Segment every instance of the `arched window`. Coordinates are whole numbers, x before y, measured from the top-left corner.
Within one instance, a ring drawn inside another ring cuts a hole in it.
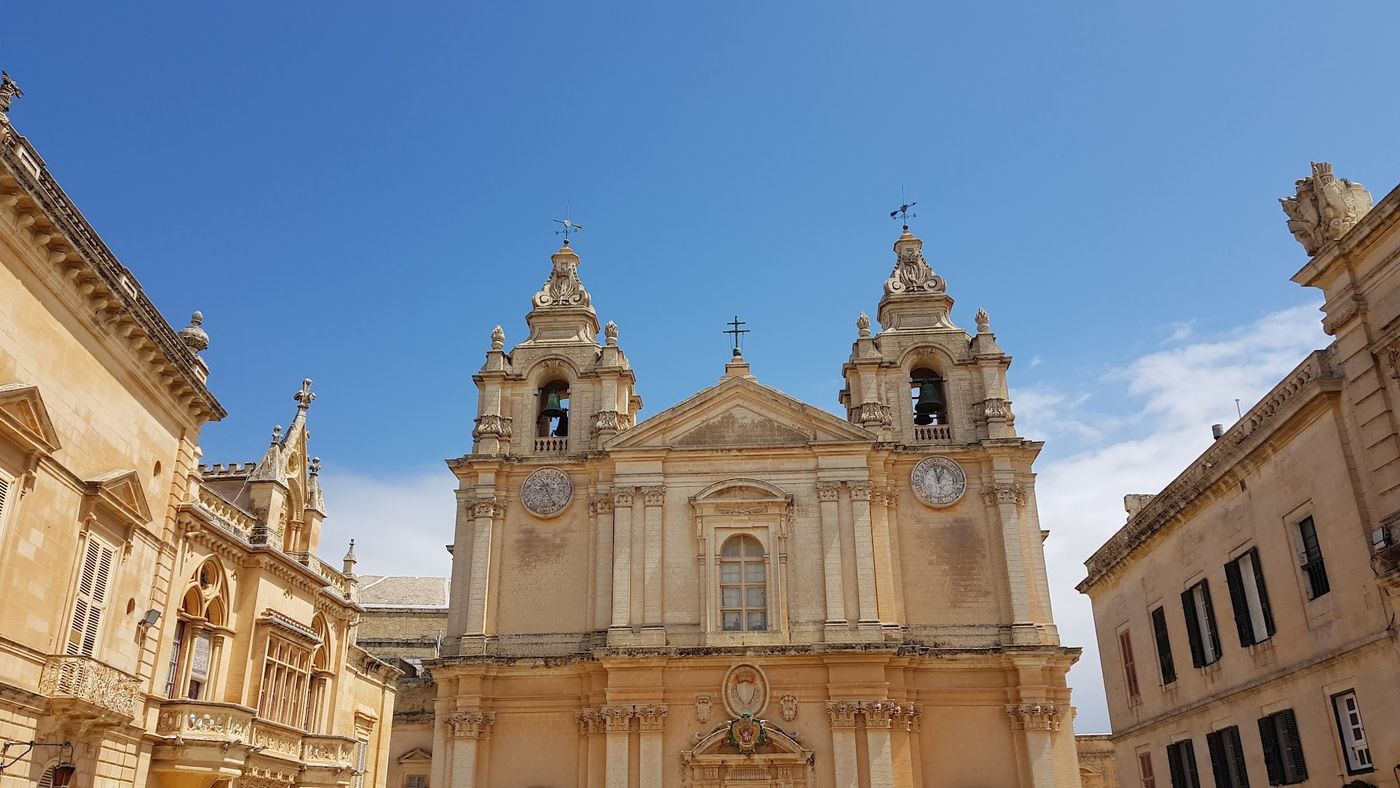
[[[330,695],[331,665],[331,652],[333,647],[330,630],[323,617],[319,612],[313,620],[313,628],[321,640],[313,652],[311,662],[310,692],[307,705],[305,728],[309,733],[324,733],[327,714],[326,709],[328,699]]]
[[[171,698],[183,697],[191,699],[207,698],[215,659],[214,634],[211,630],[226,628],[228,604],[225,575],[217,561],[210,559],[202,564],[187,586],[176,622],[167,676],[166,695]]]
[[[914,425],[921,426],[948,424],[947,407],[944,382],[938,373],[926,367],[920,367],[912,371],[910,381],[912,398],[914,402]]]
[[[537,437],[567,437],[569,425],[568,413],[570,393],[568,383],[561,380],[554,380],[540,389],[540,409],[537,421]]]
[[[767,608],[766,561],[762,545],[753,536],[737,535],[729,538],[722,545],[720,557],[720,603],[721,623],[723,631],[764,631],[768,629]]]

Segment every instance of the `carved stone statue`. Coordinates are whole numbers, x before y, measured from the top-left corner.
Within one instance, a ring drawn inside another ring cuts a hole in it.
[[[1334,177],[1332,164],[1313,162],[1311,177],[1295,181],[1296,196],[1279,199],[1288,219],[1287,226],[1309,255],[1315,255],[1327,242],[1339,239],[1369,211],[1373,204],[1370,193],[1361,184]]]
[[[0,113],[6,113],[10,108],[13,99],[18,96],[24,96],[23,92],[20,88],[7,73],[0,71]]]

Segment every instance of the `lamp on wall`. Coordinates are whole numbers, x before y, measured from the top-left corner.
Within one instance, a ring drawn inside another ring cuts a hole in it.
[[[68,741],[56,743],[32,741],[27,742],[6,740],[0,747],[0,774],[4,774],[6,769],[13,766],[37,747],[56,747],[60,749],[59,761],[52,769],[52,780],[51,785],[55,788],[65,788],[70,785],[76,769],[72,761],[74,746]],[[16,756],[10,757],[10,750],[15,747],[24,747]]]
[[[153,609],[148,609],[142,619],[138,622],[138,626],[148,629],[156,625],[161,615],[160,611]]]

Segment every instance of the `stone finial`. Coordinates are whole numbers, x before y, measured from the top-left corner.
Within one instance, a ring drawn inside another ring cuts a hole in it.
[[[316,399],[317,395],[311,390],[312,382],[312,378],[305,378],[303,382],[300,390],[293,395],[298,404],[298,410],[304,410],[308,409],[312,402]]]
[[[985,309],[979,308],[974,316],[978,334],[983,334],[990,333],[990,318]]]
[[[870,319],[866,313],[862,312],[857,319],[856,324],[858,331],[859,338],[869,338],[871,335],[871,323]]]
[[[496,325],[490,333],[491,347],[492,351],[498,351],[503,350],[505,338],[505,333],[503,329],[500,325]]]
[[[608,321],[604,328],[605,339],[608,346],[616,346],[618,343],[618,336],[619,330],[617,324],[612,321]]]
[[[578,275],[579,257],[570,246],[566,245],[552,256],[552,272],[539,292],[533,298],[534,308],[549,307],[591,307],[591,297],[585,289]]]
[[[23,91],[16,82],[12,79],[8,73],[0,71],[0,114],[7,113],[10,108],[13,99],[24,95]]]
[[[922,240],[913,235],[906,226],[894,245],[896,256],[896,265],[885,285],[886,294],[921,292],[941,293],[945,291],[945,284],[943,279],[935,274],[922,254]]]
[[[1339,239],[1369,211],[1373,204],[1371,195],[1361,184],[1336,178],[1331,163],[1312,162],[1312,176],[1295,182],[1296,196],[1279,199],[1287,218],[1287,225],[1291,233],[1304,247],[1307,254],[1314,255],[1328,242]]]
[[[186,346],[193,353],[197,355],[209,347],[210,341],[207,332],[202,328],[203,316],[200,311],[194,311],[191,316],[191,321],[189,325],[179,331],[178,335]]]
[[[342,573],[348,576],[352,576],[355,574],[354,570],[357,560],[354,549],[355,545],[355,540],[351,538],[347,552],[344,556]]]
[[[278,444],[281,440],[283,428],[280,424],[274,426],[272,433],[271,442],[274,445]]]

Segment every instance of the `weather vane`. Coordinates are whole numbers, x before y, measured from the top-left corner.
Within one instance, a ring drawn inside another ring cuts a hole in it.
[[[902,218],[903,229],[908,230],[908,221],[910,217],[915,218],[918,216],[912,210],[918,202],[908,202],[902,204],[896,209],[890,212],[890,219],[898,217]]]
[[[555,219],[554,221],[562,225],[561,229],[556,231],[556,235],[564,235],[564,245],[569,245],[569,240],[571,235],[583,229],[582,225],[574,222],[570,219],[567,218],[563,219]]]
[[[741,335],[751,332],[750,330],[739,328],[747,324],[746,320],[741,322],[736,314],[733,320],[727,323],[731,328],[722,332],[723,333],[732,335],[734,344],[732,355],[736,357],[741,356]]]

